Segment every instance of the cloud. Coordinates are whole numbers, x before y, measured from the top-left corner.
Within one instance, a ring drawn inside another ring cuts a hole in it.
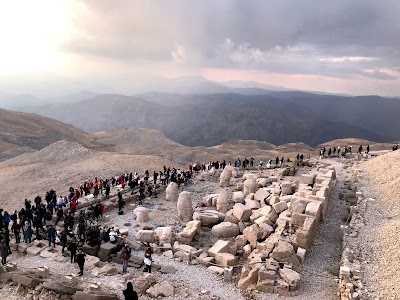
[[[209,69],[234,70],[267,74],[323,76],[336,79],[344,79],[348,84],[348,79],[364,78],[387,85],[392,79],[400,77],[395,71],[400,69],[400,40],[397,35],[400,30],[400,0],[377,1],[373,0],[341,0],[331,1],[309,0],[296,1],[288,0],[204,0],[200,1],[188,0],[121,0],[109,1],[87,0],[64,1],[70,8],[72,17],[66,22],[71,27],[57,38],[56,58],[65,57],[60,73],[66,70],[72,74],[96,75],[106,70],[106,74],[119,74],[142,71],[157,74],[201,74],[202,70]],[[32,38],[30,45],[41,45],[40,41]],[[12,16],[11,20],[18,20],[24,30],[26,24],[21,23],[19,18]],[[7,33],[10,26],[5,25],[3,31]],[[45,28],[50,28],[47,22],[43,22]]]
[[[376,79],[385,80],[395,80],[399,78],[395,76],[385,72],[378,70],[367,70],[362,73],[363,77],[364,76]]]

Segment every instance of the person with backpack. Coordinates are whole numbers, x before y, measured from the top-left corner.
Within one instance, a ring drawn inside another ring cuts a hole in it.
[[[122,272],[124,274],[127,272],[128,264],[129,259],[131,255],[131,250],[128,244],[125,244],[125,245],[122,250],[122,257],[123,261]]]

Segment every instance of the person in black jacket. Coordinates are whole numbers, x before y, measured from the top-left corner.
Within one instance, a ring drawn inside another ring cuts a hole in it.
[[[71,257],[71,263],[75,263],[76,262],[76,258],[77,244],[76,239],[77,238],[73,237],[70,242],[67,249],[69,250]]]
[[[76,256],[76,261],[78,264],[80,271],[78,274],[80,276],[84,275],[83,274],[85,259],[86,254],[83,252],[81,248],[80,248]]]
[[[125,300],[138,300],[138,296],[137,292],[133,290],[133,286],[131,282],[129,282],[127,283],[127,287],[123,292],[123,294],[125,298]]]

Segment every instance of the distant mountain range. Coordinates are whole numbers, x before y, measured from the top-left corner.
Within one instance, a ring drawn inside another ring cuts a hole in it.
[[[189,146],[211,146],[220,144],[231,139],[266,141],[278,145],[293,142],[302,142],[312,146],[331,140],[349,137],[359,138],[379,142],[388,142],[400,139],[398,128],[398,113],[400,109],[400,100],[375,96],[355,97],[317,94],[293,91],[269,91],[265,90],[265,94],[256,94],[257,88],[248,88],[246,94],[231,93],[196,94],[144,93],[132,97],[113,94],[98,95],[82,101],[72,101],[68,103],[48,104],[40,106],[24,107],[25,111],[33,112],[59,120],[90,132],[95,132],[119,127],[134,128],[150,128],[158,130],[178,143]]]

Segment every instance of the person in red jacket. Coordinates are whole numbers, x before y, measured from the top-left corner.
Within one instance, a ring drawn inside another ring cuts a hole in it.
[[[73,198],[70,203],[70,205],[72,212],[75,212],[76,211],[77,203],[76,199],[74,198]]]
[[[103,203],[100,202],[99,204],[100,216],[102,219],[103,213],[105,208]]]

